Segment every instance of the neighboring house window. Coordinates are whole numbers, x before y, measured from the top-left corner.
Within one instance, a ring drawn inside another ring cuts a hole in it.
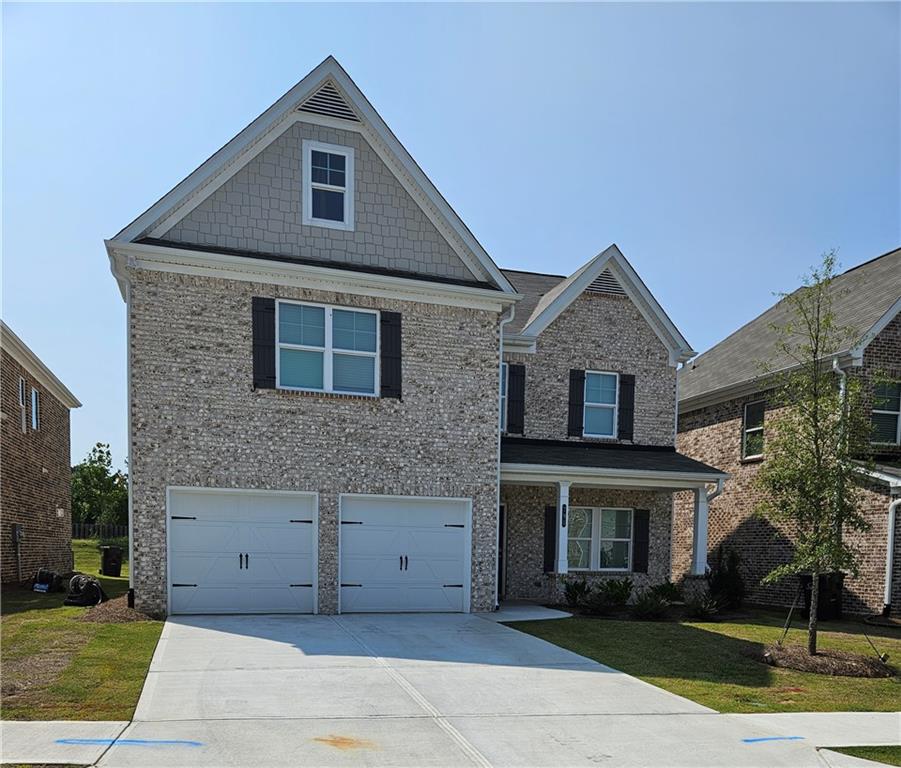
[[[278,353],[276,359],[276,379],[278,388],[286,389],[372,395],[377,392],[379,378],[378,361],[378,312],[369,310],[353,310],[327,306],[284,301],[278,301],[276,305]]]
[[[305,140],[303,144],[303,223],[352,231],[354,227],[354,150],[351,148]]]
[[[892,383],[880,384],[876,386],[874,404],[872,415],[873,433],[873,442],[889,444],[901,444],[901,382]]]
[[[620,509],[571,507],[569,512],[568,533],[568,567],[572,570],[599,570],[622,571],[631,569],[633,525],[633,511],[629,509]]]
[[[591,437],[616,437],[617,410],[618,374],[614,373],[595,372],[587,371],[585,377],[584,414],[583,435]]]
[[[762,400],[757,402],[747,403],[744,407],[744,413],[742,443],[742,458],[762,458],[764,447],[764,416],[765,404]]]
[[[507,428],[507,411],[508,369],[508,363],[501,363],[500,402],[500,427],[502,432],[505,432]]]
[[[27,395],[26,382],[24,378],[20,376],[19,381],[19,395],[20,421],[21,430],[24,434],[27,430]]]
[[[33,430],[38,430],[40,427],[40,398],[38,390],[32,387],[31,394],[31,424]]]

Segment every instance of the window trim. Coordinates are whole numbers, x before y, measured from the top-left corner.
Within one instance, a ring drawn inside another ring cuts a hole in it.
[[[896,417],[896,433],[895,440],[892,442],[877,440],[872,440],[870,444],[877,445],[894,446],[901,445],[901,402],[899,402],[899,410],[895,411],[875,408],[876,396],[874,390],[874,406],[871,410],[871,424],[873,414],[878,414],[891,415]],[[892,386],[898,386],[901,390],[901,382],[896,381],[892,381],[888,383]]]
[[[570,517],[574,509],[587,509],[592,511],[592,520],[590,560],[588,569],[569,566],[568,570],[579,573],[597,572],[602,573],[625,573],[632,572],[634,543],[634,508],[618,507],[594,507],[583,505],[570,505],[569,510]],[[629,511],[630,535],[629,539],[616,537],[610,538],[601,538],[601,516],[603,511]],[[600,567],[600,553],[602,541],[628,541],[628,559],[626,567]],[[569,528],[567,534],[567,546],[569,542]]]
[[[764,453],[763,449],[757,454],[746,454],[747,436],[749,432],[760,432],[762,437],[764,434],[766,404],[766,400],[757,400],[744,403],[742,414],[741,456],[741,460],[752,460],[764,458]],[[747,408],[754,405],[763,405],[763,417],[760,427],[747,428]]]
[[[507,411],[509,399],[509,364],[502,360],[501,365],[500,412],[500,429],[502,433],[506,433],[507,429]]]
[[[304,139],[302,143],[302,224],[346,231],[354,231],[354,148]],[[320,183],[314,183],[312,179],[312,151],[318,151],[345,156],[345,186],[341,187]],[[314,218],[312,211],[312,192],[314,188],[344,193],[344,220],[339,222],[329,219]]]
[[[33,431],[39,431],[41,422],[40,413],[40,394],[38,389],[32,386],[31,391],[31,425]]]
[[[276,389],[280,390],[377,398],[380,397],[380,370],[381,354],[380,311],[374,309],[283,299],[275,299],[275,353]],[[325,332],[324,345],[321,347],[284,342],[280,342],[280,308],[281,304],[322,308],[325,314]],[[375,331],[376,343],[374,352],[340,349],[335,349],[332,342],[333,310],[341,310],[375,315]],[[323,389],[286,386],[280,383],[280,351],[283,347],[289,349],[319,352],[323,353]],[[374,392],[335,390],[333,378],[333,357],[334,353],[374,358]]]
[[[21,376],[19,378],[19,393],[20,421],[20,425],[22,433],[27,433],[28,418],[27,417],[27,387],[25,378]]]
[[[619,401],[620,377],[618,372],[611,371],[585,370],[584,374],[583,397],[583,408],[582,431],[583,437],[609,439],[618,440]],[[615,400],[613,404],[589,403],[587,398],[588,378],[590,374],[615,376]],[[613,412],[613,429],[612,434],[600,434],[588,432],[587,428],[587,412],[589,407],[594,408],[603,408],[608,409],[612,408]]]

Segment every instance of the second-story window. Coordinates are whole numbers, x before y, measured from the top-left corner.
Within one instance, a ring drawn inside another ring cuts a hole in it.
[[[585,377],[583,436],[616,438],[617,411],[618,374],[612,373],[586,371]]]
[[[354,152],[352,148],[312,141],[303,141],[303,223],[313,225],[348,230],[354,229]]]
[[[26,382],[24,378],[19,377],[18,391],[20,414],[20,426],[23,433],[27,432],[27,393]]]
[[[276,304],[278,353],[276,360],[277,387],[287,389],[370,395],[376,395],[379,380],[378,359],[378,312],[278,300]]]
[[[501,375],[500,390],[500,428],[503,433],[507,429],[508,377],[508,364],[504,362],[501,365],[500,377]]]
[[[32,387],[31,394],[31,421],[32,429],[36,431],[40,428],[40,395],[38,390]]]
[[[874,403],[872,414],[873,434],[873,442],[884,444],[901,444],[901,381],[876,385]]]
[[[764,446],[764,418],[765,404],[762,400],[757,402],[747,403],[744,407],[742,445],[742,459],[748,459],[759,458],[763,456]]]

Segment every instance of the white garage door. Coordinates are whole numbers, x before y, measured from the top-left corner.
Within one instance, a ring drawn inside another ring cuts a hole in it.
[[[470,501],[456,499],[359,496],[341,496],[340,554],[341,612],[460,612],[469,610],[470,574]]]
[[[310,613],[314,611],[316,586],[316,497],[311,494],[194,489],[173,490],[169,494],[169,568],[171,613]]]

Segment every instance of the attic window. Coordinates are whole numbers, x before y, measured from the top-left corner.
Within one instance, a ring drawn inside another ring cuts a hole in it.
[[[600,293],[616,295],[626,295],[624,290],[608,268],[606,269],[588,286],[587,291],[595,293]]]
[[[299,107],[299,111],[358,122],[359,119],[340,94],[335,85],[330,82],[326,82]]]
[[[346,230],[354,230],[354,152],[352,148],[303,140],[303,224]]]

